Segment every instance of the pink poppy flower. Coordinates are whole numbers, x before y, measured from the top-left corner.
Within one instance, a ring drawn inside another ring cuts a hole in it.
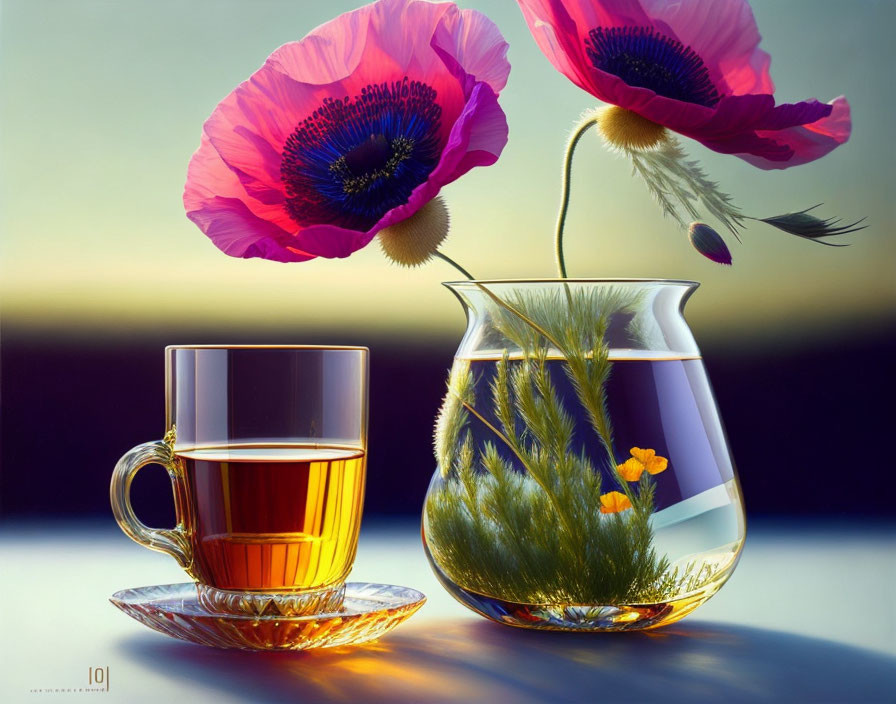
[[[681,3],[664,0],[518,0],[534,38],[551,63],[575,84],[601,100],[633,112],[651,122],[696,140],[717,152],[733,154],[762,169],[781,169],[818,159],[849,139],[851,126],[849,104],[842,96],[827,104],[813,100],[775,106],[768,54],[758,48],[760,36],[747,0],[690,0]]]
[[[380,0],[322,25],[300,41],[287,44],[275,51],[258,71],[221,101],[204,125],[200,146],[190,162],[183,199],[188,216],[224,252],[235,257],[257,257],[286,262],[322,257],[345,257],[368,244],[378,232],[417,213],[448,184],[476,166],[494,164],[507,141],[507,122],[496,98],[508,79],[507,44],[495,25],[479,12],[458,9],[453,3],[435,4],[418,0]]]

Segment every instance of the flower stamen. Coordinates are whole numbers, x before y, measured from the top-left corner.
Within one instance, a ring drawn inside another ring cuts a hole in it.
[[[299,124],[283,146],[281,174],[286,194],[285,210],[298,225],[333,224],[361,231],[369,230],[387,211],[406,203],[414,189],[426,180],[438,162],[442,144],[440,132],[441,107],[436,103],[437,92],[427,84],[404,77],[401,81],[365,86],[359,95],[339,99],[327,98],[315,112]]]
[[[646,88],[663,97],[710,107],[715,106],[721,98],[709,75],[709,71],[702,59],[693,49],[648,27],[598,27],[590,31],[585,41],[587,55],[596,69],[617,76],[630,86]]]
[[[392,140],[390,150],[391,154],[386,162],[380,167],[355,175],[359,169],[357,165],[359,159],[350,160],[354,153],[367,146],[369,142],[365,143],[346,155],[339,158],[330,165],[329,170],[342,180],[342,187],[345,195],[353,195],[365,191],[378,181],[386,180],[393,177],[400,164],[407,160],[413,154],[414,140],[400,137]],[[385,139],[382,135],[371,136],[371,141],[380,138]],[[354,169],[352,163],[356,164]]]

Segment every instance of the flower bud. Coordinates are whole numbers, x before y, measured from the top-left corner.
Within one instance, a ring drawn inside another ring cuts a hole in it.
[[[709,225],[699,222],[692,222],[689,228],[689,239],[693,247],[704,256],[714,262],[725,265],[731,265],[732,259],[729,249],[720,235]]]

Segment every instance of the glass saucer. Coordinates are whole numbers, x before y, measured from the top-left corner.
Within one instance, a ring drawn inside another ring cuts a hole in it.
[[[425,595],[414,589],[393,585],[351,582],[346,584],[344,603],[340,611],[291,617],[226,614],[210,612],[199,603],[196,584],[190,583],[141,587],[117,592],[109,599],[115,606],[145,625],[169,636],[207,646],[248,650],[300,650],[362,643],[377,638],[400,624],[418,610],[426,600]]]

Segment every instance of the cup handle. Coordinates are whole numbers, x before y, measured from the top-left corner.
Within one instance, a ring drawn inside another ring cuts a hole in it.
[[[149,464],[158,464],[164,466],[168,472],[175,490],[175,496],[180,495],[177,490],[181,475],[171,444],[165,441],[156,441],[142,444],[135,447],[123,456],[117,463],[113,472],[110,488],[110,499],[114,515],[122,531],[132,539],[145,547],[167,553],[174,557],[181,566],[189,572],[192,562],[192,552],[189,540],[184,529],[177,500],[176,504],[178,525],[171,529],[162,529],[150,528],[140,521],[133,509],[130,499],[130,486],[137,472],[143,467]]]

